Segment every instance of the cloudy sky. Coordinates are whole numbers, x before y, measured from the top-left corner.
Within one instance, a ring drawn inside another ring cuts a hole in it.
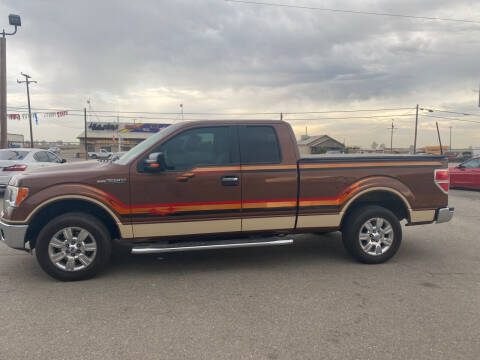
[[[480,2],[463,0],[365,0],[271,0],[276,3],[422,16],[477,20],[478,24],[349,14],[233,3],[220,0],[142,0],[62,1],[0,0],[1,25],[8,27],[7,13],[16,13],[22,16],[22,25],[17,34],[7,39],[8,106],[26,106],[25,86],[15,82],[21,72],[26,72],[39,82],[31,87],[32,107],[50,109],[82,109],[89,98],[98,117],[92,120],[111,121],[101,110],[179,113],[179,104],[184,104],[184,113],[286,113],[298,136],[305,133],[306,124],[310,135],[327,133],[350,145],[370,146],[372,142],[390,144],[389,127],[393,118],[395,125],[394,146],[409,146],[413,141],[414,108],[418,102],[421,107],[478,114],[466,116],[438,112],[425,114],[479,121],[464,122],[420,116],[419,145],[436,145],[434,121],[438,119],[444,140],[448,145],[449,126],[453,127],[453,147],[480,146],[480,110],[478,106],[478,90],[480,79]],[[83,117],[74,115],[63,118],[40,118],[39,126],[34,126],[34,138],[49,140],[74,140],[83,128]],[[186,115],[185,118],[278,118],[277,115]],[[28,134],[27,120],[9,120],[9,132]],[[166,122],[170,120],[140,118],[149,117],[179,119],[178,115],[137,114],[137,122]],[[401,110],[350,113],[302,114],[298,113],[393,108]]]

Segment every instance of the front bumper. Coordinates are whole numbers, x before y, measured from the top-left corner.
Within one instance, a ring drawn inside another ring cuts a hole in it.
[[[14,225],[5,223],[0,220],[0,242],[4,243],[8,246],[12,248],[21,250],[25,250],[25,236],[29,225]]]
[[[437,223],[442,223],[450,221],[452,219],[454,212],[454,208],[452,207],[444,207],[446,208],[441,208],[437,210],[435,219]]]

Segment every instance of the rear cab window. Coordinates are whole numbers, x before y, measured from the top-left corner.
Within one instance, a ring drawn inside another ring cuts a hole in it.
[[[277,164],[282,162],[282,157],[279,142],[276,131],[273,126],[257,125],[248,125],[244,126],[240,126],[240,146],[241,164]]]

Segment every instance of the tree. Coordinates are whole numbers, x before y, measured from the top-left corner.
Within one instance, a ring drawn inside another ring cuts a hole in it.
[[[382,143],[379,147],[379,150],[384,151],[385,149],[385,144]]]
[[[372,141],[371,148],[374,150],[376,150],[378,146],[378,144],[374,141],[373,143]]]

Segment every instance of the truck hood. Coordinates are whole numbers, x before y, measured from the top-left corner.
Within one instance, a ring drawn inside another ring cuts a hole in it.
[[[94,184],[98,180],[109,177],[124,177],[127,181],[128,171],[128,166],[120,165],[109,162],[87,161],[83,161],[67,164],[60,164],[57,166],[49,166],[30,170],[14,176],[9,184],[16,186],[33,187],[38,190],[47,187],[58,184],[71,183],[79,183]]]

